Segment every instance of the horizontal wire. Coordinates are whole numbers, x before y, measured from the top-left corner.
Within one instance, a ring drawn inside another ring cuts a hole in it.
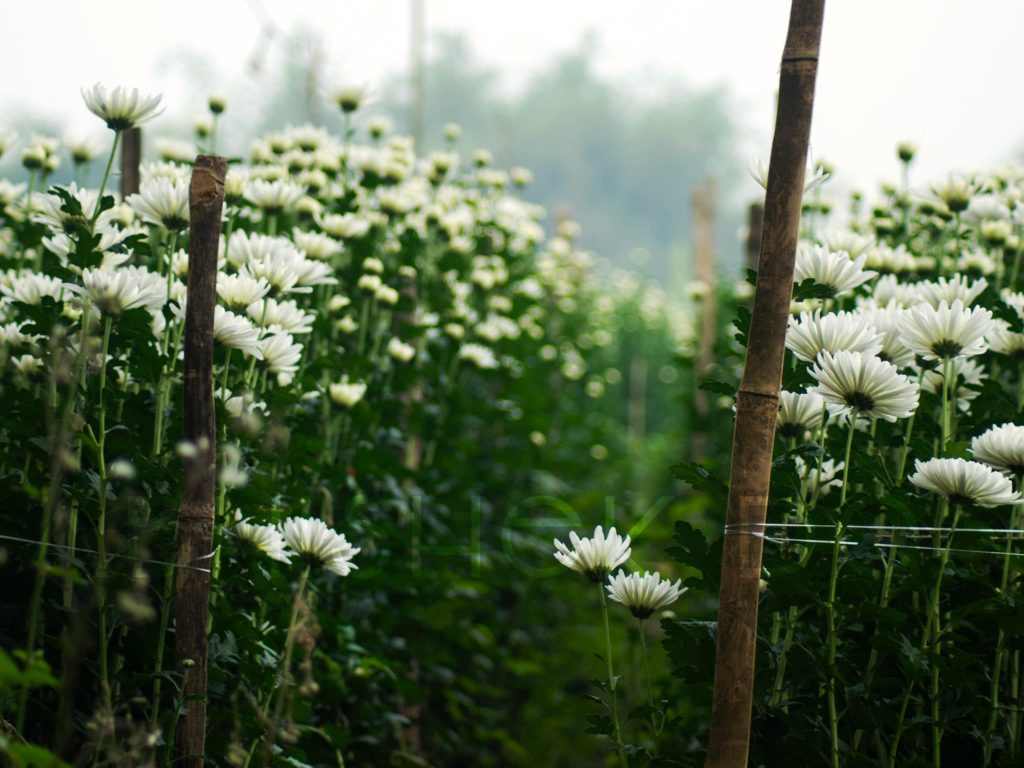
[[[856,546],[865,545],[888,549],[908,549],[925,551],[993,555],[1003,557],[1024,557],[1024,553],[964,548],[926,546],[898,543],[887,543],[868,541],[860,541],[844,539],[839,542],[840,546]],[[829,545],[834,546],[836,543],[834,539],[780,538],[753,531],[732,531],[731,533],[756,537],[768,542],[782,546],[782,545],[798,543],[816,545]]]
[[[981,533],[1007,535],[1005,534],[1024,534],[1024,529],[1000,528],[972,528],[932,526],[908,526],[888,525],[848,524],[841,527],[850,530],[871,530],[905,532],[925,532],[929,533],[955,531],[957,533]],[[748,523],[726,524],[725,528],[726,532],[755,528],[794,528],[817,529],[836,529],[836,524],[786,523]]]
[[[190,564],[181,564],[173,562],[135,557],[130,555],[115,553],[107,553],[107,557],[129,560],[140,563],[169,566],[177,568],[189,569],[204,573],[211,573],[210,569]],[[65,545],[48,541],[44,546],[51,548],[69,550],[75,553],[87,553],[96,555],[100,554],[98,550],[75,546]],[[0,540],[10,541],[25,544],[44,545],[43,541],[4,534],[0,534]],[[196,558],[191,562],[197,562],[211,559],[214,555],[214,551],[209,554]]]

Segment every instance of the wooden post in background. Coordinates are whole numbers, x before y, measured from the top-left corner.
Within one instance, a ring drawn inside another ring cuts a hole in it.
[[[178,518],[178,541],[175,616],[175,650],[182,677],[185,710],[176,728],[175,766],[202,768],[204,762],[207,695],[207,626],[209,611],[210,573],[216,479],[215,414],[213,396],[213,331],[216,296],[217,260],[227,163],[223,157],[201,155],[196,158],[190,185],[190,235],[184,357],[184,438],[196,448],[193,456],[185,460],[183,493]]]
[[[757,635],[757,617],[763,541],[757,534],[764,523],[770,486],[773,446],[784,357],[784,344],[789,314],[796,249],[825,0],[792,0],[787,37],[781,64],[779,98],[769,169],[758,276],[744,372],[737,396],[727,517],[722,559],[720,597],[716,637],[716,660],[711,729],[706,768],[746,768],[748,760]]]
[[[745,248],[745,268],[757,271],[758,261],[763,228],[764,212],[764,204],[758,201],[750,204],[748,211],[748,218]]]
[[[691,195],[694,259],[694,278],[708,288],[699,305],[699,319],[700,323],[695,371],[695,380],[698,386],[713,365],[717,318],[715,272],[715,250],[714,237],[716,184],[713,179],[708,178],[694,188]],[[704,457],[706,424],[709,411],[707,393],[698,388],[695,395],[697,421],[692,432],[692,461],[699,461]]]
[[[120,188],[122,200],[131,194],[138,193],[140,185],[140,170],[142,143],[141,128],[133,127],[124,131],[122,135],[120,154],[121,175]]]

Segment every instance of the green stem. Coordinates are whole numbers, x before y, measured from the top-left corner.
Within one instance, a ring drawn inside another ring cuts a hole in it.
[[[161,607],[159,631],[157,642],[157,647],[154,659],[153,673],[154,677],[152,709],[150,717],[150,724],[153,725],[157,723],[159,717],[161,704],[161,693],[163,673],[163,662],[170,619],[170,615],[174,585],[174,568],[169,565],[165,568]]]
[[[98,191],[96,202],[93,213],[90,220],[90,229],[93,229],[101,210],[102,199],[112,166],[113,161],[117,150],[121,134],[121,130],[115,130],[115,135],[110,154],[108,158]]]
[[[991,706],[984,745],[984,765],[988,766],[991,762],[992,748],[992,738],[998,722],[1001,680],[1005,657],[1005,632],[1001,627],[997,633],[996,649],[991,678],[990,696]],[[1000,595],[1003,600],[1007,599],[1007,590],[1009,582],[1010,568],[1013,546],[1013,534],[1008,532],[1006,543],[1001,581]],[[1011,515],[1010,528],[1015,529],[1016,511]]]
[[[953,539],[960,515],[960,504],[954,506],[954,513],[947,542],[941,553],[938,572],[930,603],[930,619],[932,644],[931,655],[931,689],[932,748],[933,764],[934,768],[941,768],[941,740],[943,731],[939,722],[941,711],[939,698],[940,694],[940,673],[938,664],[941,656],[941,643],[940,639],[941,623],[940,607],[941,603],[941,591],[945,568],[948,562]]]
[[[290,665],[293,652],[299,612],[310,571],[310,566],[306,565],[300,576],[292,607],[291,615],[286,637],[285,647],[282,661],[280,682],[273,717],[267,724],[264,749],[264,765],[271,766],[272,753],[284,704],[286,691],[291,679]],[[269,707],[270,697],[264,707],[264,715]]]
[[[609,691],[615,737],[621,764],[624,768],[628,768],[628,762],[621,733],[617,702],[617,686],[613,667],[611,634],[609,617],[604,585],[604,580],[597,582],[601,600],[602,613],[604,626],[605,644]]]
[[[102,698],[105,709],[109,714],[112,706],[108,662],[108,635],[106,611],[107,593],[106,583],[107,575],[106,528],[107,496],[107,471],[105,459],[106,418],[105,395],[107,372],[107,361],[112,324],[112,319],[108,314],[104,319],[104,325],[99,386],[99,406],[98,429],[96,437],[97,449],[99,507],[97,525],[97,562],[95,574],[99,630],[99,660]]]

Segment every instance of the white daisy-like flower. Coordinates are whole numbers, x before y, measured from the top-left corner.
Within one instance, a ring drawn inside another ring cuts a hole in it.
[[[345,214],[334,214],[318,217],[317,222],[324,231],[332,236],[347,239],[354,239],[363,237],[368,233],[372,225],[370,220],[362,216],[352,213]]]
[[[881,350],[877,353],[881,359],[889,361],[899,368],[907,367],[914,362],[914,354],[905,344],[903,338],[903,325],[905,313],[904,309],[893,303],[884,307],[872,306],[862,306],[860,311],[876,329],[881,336]]]
[[[400,362],[409,362],[415,355],[415,347],[402,341],[396,337],[392,337],[387,346],[387,352],[392,358]]]
[[[329,384],[329,395],[333,402],[346,408],[350,408],[357,404],[364,396],[367,390],[367,383],[359,381],[350,382],[347,376],[343,376],[340,382]]]
[[[262,349],[260,343],[260,330],[247,318],[236,314],[216,304],[214,319],[214,338],[226,347],[240,350],[246,355],[258,359],[262,359]]]
[[[808,463],[798,456],[793,459],[799,480],[801,498],[808,501],[818,496],[823,497],[829,494],[831,490],[840,488],[842,484],[840,474],[845,467],[845,463],[827,459],[822,461],[820,471],[816,462]]]
[[[198,153],[197,148],[192,143],[185,141],[167,138],[159,138],[154,143],[157,153],[163,161],[185,164],[191,164],[194,160]]]
[[[917,384],[898,372],[895,366],[874,356],[854,351],[841,351],[836,353],[822,352],[810,373],[818,383],[815,389],[825,400],[831,412],[835,414],[881,418],[888,421],[909,417],[917,408],[919,397]]]
[[[470,342],[462,346],[459,351],[458,356],[460,360],[467,360],[477,367],[483,369],[495,369],[499,367],[499,363],[492,349],[486,346],[479,344]]]
[[[249,305],[246,311],[249,317],[255,322],[273,333],[285,332],[296,335],[311,333],[316,316],[301,309],[295,301],[280,301],[269,298],[262,301],[255,302]]]
[[[25,271],[13,276],[8,276],[0,281],[0,295],[13,302],[18,302],[30,305],[38,305],[46,297],[58,302],[65,287],[64,283],[58,278],[30,271]]]
[[[160,312],[166,303],[167,295],[166,278],[141,267],[130,266],[117,269],[85,269],[82,273],[82,286],[66,283],[65,288],[71,292],[88,297],[104,314],[115,315],[130,309],[144,308],[152,312]]]
[[[217,278],[216,288],[219,299],[228,307],[234,309],[246,308],[256,302],[260,302],[270,291],[270,285],[264,278],[256,278],[245,272],[229,274],[220,273]]]
[[[184,181],[177,181],[164,177],[157,177],[143,180],[139,192],[128,197],[127,202],[139,215],[143,220],[169,231],[178,231],[187,227],[189,222],[189,184]]]
[[[269,212],[274,213],[293,209],[304,195],[306,191],[296,183],[283,179],[272,180],[252,179],[245,185],[244,198],[257,207]]]
[[[985,353],[987,346],[984,336],[992,329],[992,313],[983,307],[966,308],[959,298],[950,304],[943,300],[935,308],[929,304],[920,304],[908,310],[903,327],[903,334],[906,344],[915,354],[927,359],[947,359],[960,356],[968,357]]]
[[[1024,472],[1024,427],[1011,423],[1007,423],[992,427],[981,435],[973,438],[971,444],[971,452],[975,459],[1003,471],[1018,474]]]
[[[973,359],[958,357],[949,361],[949,395],[955,402],[958,409],[965,413],[969,411],[971,402],[980,394],[980,386],[983,379],[987,377],[984,368]],[[921,389],[932,393],[941,396],[944,379],[943,369],[924,370],[921,379]]]
[[[629,536],[621,537],[613,526],[606,535],[601,525],[595,528],[592,538],[580,538],[574,531],[569,534],[572,550],[558,539],[554,540],[555,551],[554,556],[563,565],[585,575],[593,581],[600,582],[612,571],[631,557],[631,540]]]
[[[1011,332],[1009,323],[1000,319],[994,319],[992,326],[986,336],[990,349],[1000,354],[1018,357],[1024,356],[1024,333]]]
[[[876,276],[875,272],[864,269],[867,256],[863,254],[853,260],[845,251],[833,251],[824,246],[802,243],[797,251],[794,275],[794,283],[799,284],[808,279],[813,280],[815,284],[829,289],[831,296],[837,297],[846,295]]]
[[[986,288],[988,284],[984,278],[971,281],[967,277],[958,274],[950,278],[941,277],[936,281],[929,281],[918,283],[914,285],[920,300],[936,308],[943,302],[950,305],[956,300],[960,300],[964,306],[970,306]]]
[[[871,246],[863,252],[866,257],[865,266],[871,269],[886,273],[902,273],[913,272],[915,268],[915,259],[902,244],[896,248],[880,243]]]
[[[785,341],[786,346],[800,359],[806,362],[813,362],[821,352],[855,351],[871,355],[879,353],[882,347],[881,336],[866,316],[856,313],[841,312],[823,315],[819,312],[802,312],[798,320],[791,317]]]
[[[241,271],[257,278],[263,278],[279,293],[309,293],[312,289],[301,282],[309,271],[308,265],[326,265],[303,259],[301,255],[287,240],[259,235],[252,235],[236,242],[234,234],[230,248],[234,249],[236,244],[246,251]],[[229,258],[234,261],[235,255],[233,250]]]
[[[921,302],[915,285],[901,282],[895,275],[884,275],[874,283],[873,288],[872,299],[876,305],[881,306],[895,305],[901,307],[911,307]]]
[[[824,416],[825,406],[825,401],[817,392],[796,393],[782,390],[779,397],[779,413],[777,419],[777,429],[782,436],[788,438],[797,438],[803,436],[804,432],[817,430],[821,425]]]
[[[825,167],[808,157],[804,183],[804,195],[821,186],[831,177],[831,173]],[[748,167],[749,174],[759,186],[766,190],[768,183],[768,163],[762,158],[757,158],[752,161]]]
[[[62,188],[67,193],[77,202],[82,213],[74,214],[64,210],[65,204],[64,200],[58,195],[49,193],[41,195],[34,195],[32,199],[32,221],[43,224],[57,231],[63,231],[76,221],[83,222],[96,210],[99,195],[98,190],[78,187],[75,181]],[[105,221],[102,216],[99,221]]]
[[[340,576],[345,576],[358,567],[350,561],[361,550],[352,546],[344,535],[336,532],[319,519],[292,517],[285,520],[281,527],[282,533],[287,546],[297,555],[317,561],[326,569]]]
[[[102,84],[97,83],[92,88],[82,89],[81,94],[88,109],[103,120],[110,129],[120,131],[141,125],[156,117],[163,111],[161,107],[162,95],[145,95],[134,89],[118,86],[108,93]]]
[[[343,250],[343,244],[326,234],[305,231],[298,228],[293,228],[293,241],[298,249],[310,258],[322,261],[328,261]]]
[[[295,343],[290,333],[277,333],[263,338],[259,343],[259,349],[270,372],[277,374],[278,383],[284,386],[290,384],[294,374],[298,369],[298,363],[301,358],[302,350],[302,345]]]
[[[91,162],[102,149],[100,142],[94,137],[75,136],[69,135],[64,138],[64,143],[70,154],[75,165],[80,165]]]
[[[247,542],[264,554],[276,561],[290,563],[290,554],[287,550],[285,540],[277,526],[252,524],[240,518],[240,513],[237,513],[233,530],[240,539]]]
[[[367,292],[375,294],[382,287],[382,280],[377,274],[367,274],[360,275],[360,277],[357,282],[357,286],[358,288]]]
[[[609,582],[605,587],[611,599],[627,607],[635,617],[642,620],[650,617],[653,613],[670,605],[686,592],[687,588],[682,587],[682,581],[677,579],[674,583],[661,577],[658,572],[632,573],[627,575],[622,570],[609,578]]]
[[[986,464],[959,458],[934,458],[927,461],[916,460],[915,471],[908,479],[916,486],[944,497],[952,503],[966,503],[984,507],[1021,504],[1024,499],[1014,490],[1010,479]]]

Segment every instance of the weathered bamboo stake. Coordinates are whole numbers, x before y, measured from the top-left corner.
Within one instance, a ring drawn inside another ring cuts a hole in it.
[[[724,541],[717,632],[716,667],[711,729],[706,768],[747,768],[756,650],[758,598],[762,556],[762,539],[742,532],[765,522],[779,391],[783,366],[785,337],[792,293],[792,283],[824,7],[824,0],[793,0],[781,67],[778,106],[769,170],[757,284],[744,372],[737,396],[727,517],[727,534]]]
[[[764,207],[762,202],[756,201],[749,205],[748,214],[747,234],[745,246],[745,254],[746,268],[757,270],[763,228],[764,214]]]
[[[214,519],[215,469],[215,415],[213,397],[213,330],[216,293],[217,260],[227,163],[223,157],[201,155],[196,158],[190,185],[190,235],[184,357],[184,436],[195,448],[194,455],[185,460],[184,485],[178,519],[178,542],[175,615],[175,648],[179,666],[183,674],[183,696],[185,710],[176,729],[175,766],[202,768],[204,761],[207,682],[207,631],[210,579],[209,568]]]
[[[122,200],[131,194],[138,193],[140,184],[141,140],[141,128],[135,127],[123,131],[120,152],[121,177],[120,184],[120,189]]]

